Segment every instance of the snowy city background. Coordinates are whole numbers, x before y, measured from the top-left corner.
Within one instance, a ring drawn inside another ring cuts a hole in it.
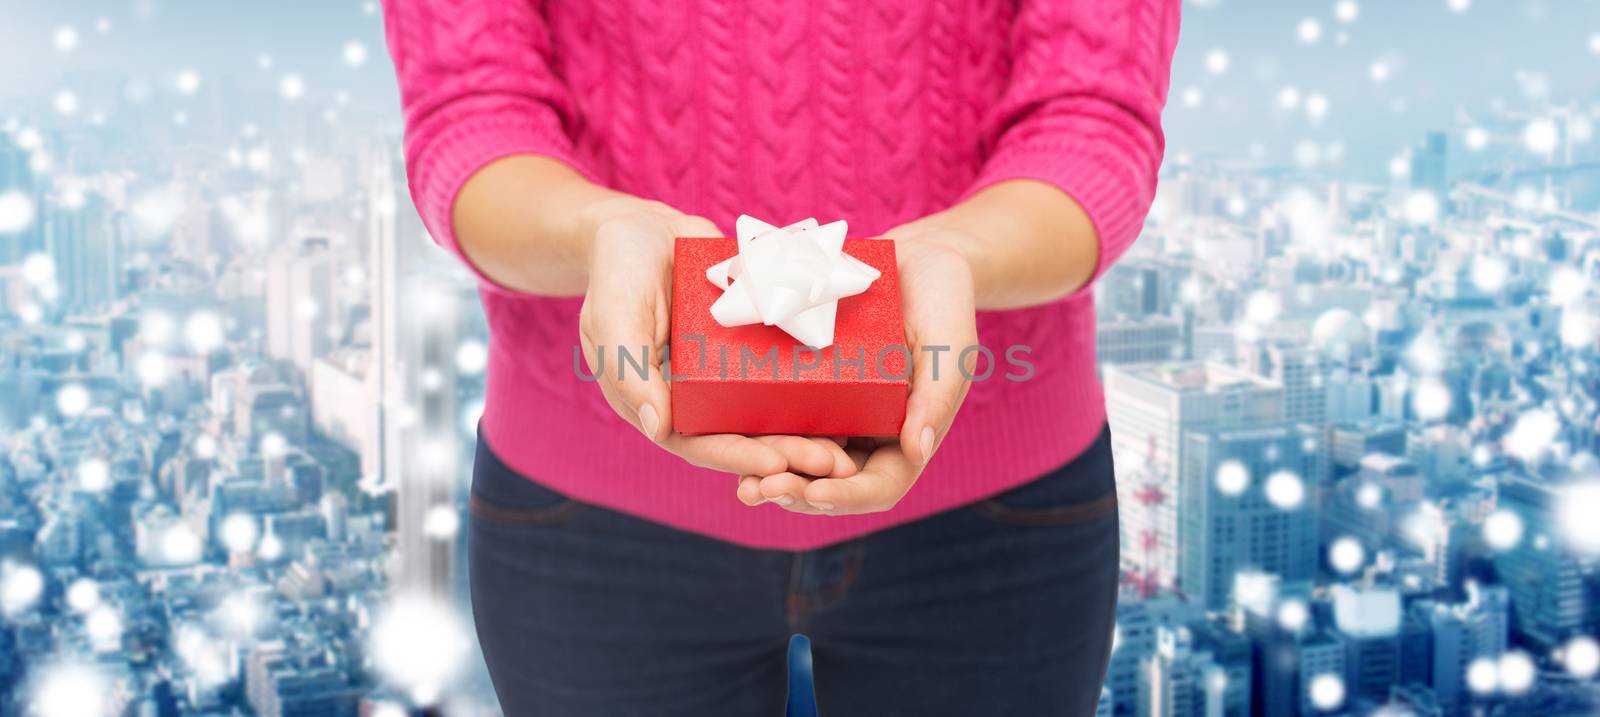
[[[1099,340],[1121,492],[1125,589],[1101,716],[1590,715],[1600,707],[1600,137],[1600,4],[1590,0],[1190,0],[1174,71],[1162,189],[1142,239],[1097,288]],[[428,240],[404,187],[398,103],[377,2],[0,1],[0,714],[47,717],[497,714],[465,610],[462,523],[487,338],[471,278]]]

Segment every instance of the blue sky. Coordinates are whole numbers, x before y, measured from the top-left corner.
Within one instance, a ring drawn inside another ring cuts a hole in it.
[[[1499,136],[1514,140],[1520,120],[1496,114],[1496,106],[1517,112],[1538,111],[1548,102],[1600,109],[1600,29],[1600,4],[1591,0],[1356,0],[1354,18],[1334,0],[1191,0],[1186,2],[1183,34],[1173,72],[1173,92],[1166,118],[1172,156],[1188,153],[1244,157],[1254,148],[1270,161],[1288,161],[1301,145],[1344,150],[1334,170],[1353,178],[1382,180],[1389,159],[1430,129],[1452,129],[1457,140],[1470,122],[1487,125]],[[380,117],[394,109],[394,94],[375,3],[364,0],[287,0],[280,2],[193,0],[50,1],[0,0],[0,114],[45,112],[54,93],[71,88],[84,108],[115,107],[130,85],[141,81],[153,89],[151,106],[184,101],[169,91],[178,71],[191,67],[207,82],[270,96],[285,74],[298,74],[306,83],[306,107],[324,107],[339,90]],[[75,49],[64,54],[54,46],[57,29],[73,27],[80,38]],[[344,48],[354,41],[366,50],[368,61],[356,68],[343,61]],[[1318,122],[1305,111],[1313,94],[1325,100],[1326,112]],[[1286,87],[1293,87],[1302,100],[1291,110],[1278,104]],[[1301,34],[1307,19],[1316,24],[1315,43]],[[272,58],[271,68],[259,67],[262,54]],[[110,23],[109,33],[96,30],[102,18]]]

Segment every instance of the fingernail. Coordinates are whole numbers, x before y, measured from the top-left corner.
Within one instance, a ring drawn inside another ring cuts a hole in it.
[[[652,404],[646,403],[638,411],[638,415],[640,423],[640,428],[647,437],[654,441],[659,418],[657,413]]]
[[[934,431],[931,426],[924,428],[921,434],[920,443],[922,461],[925,465],[931,457],[933,449],[935,436]]]
[[[793,502],[793,498],[786,495],[781,495],[767,499],[781,506],[790,506]]]
[[[827,511],[832,511],[835,507],[832,503],[812,502],[811,505],[818,510]]]

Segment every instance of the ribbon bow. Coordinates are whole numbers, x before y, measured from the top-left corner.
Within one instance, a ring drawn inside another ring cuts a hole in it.
[[[832,345],[838,300],[864,292],[880,275],[880,271],[842,251],[847,227],[843,220],[820,226],[814,217],[780,228],[743,214],[736,221],[738,254],[707,269],[706,277],[725,292],[710,306],[711,315],[721,326],[730,327],[759,323],[779,328],[806,346],[820,349]]]

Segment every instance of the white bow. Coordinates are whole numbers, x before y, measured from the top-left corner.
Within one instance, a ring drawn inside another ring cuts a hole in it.
[[[820,349],[832,345],[838,300],[864,292],[880,275],[880,271],[842,251],[847,227],[843,220],[820,226],[814,217],[779,228],[744,214],[735,222],[739,254],[707,269],[706,277],[725,292],[710,306],[711,315],[721,326],[730,327],[759,323],[779,328],[806,346]]]

